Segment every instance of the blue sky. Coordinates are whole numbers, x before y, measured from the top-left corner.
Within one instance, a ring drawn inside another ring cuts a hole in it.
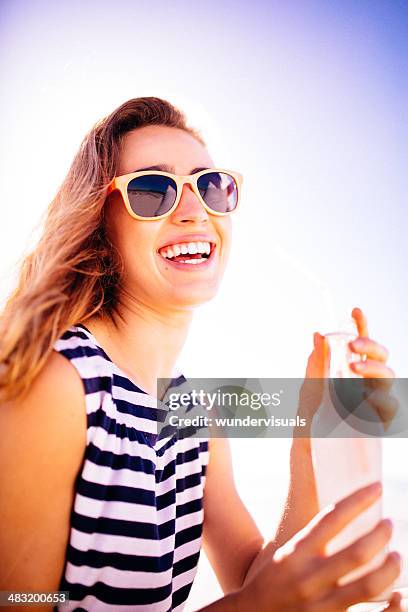
[[[253,303],[253,294],[260,291],[276,309],[276,319],[281,305],[292,298],[290,289],[305,277],[293,263],[300,262],[320,284],[328,287],[341,320],[356,303],[367,310],[373,336],[390,347],[398,375],[406,375],[405,343],[408,339],[407,292],[404,269],[407,255],[407,89],[408,3],[395,1],[323,2],[210,2],[195,5],[184,1],[168,2],[45,2],[33,1],[2,2],[0,75],[6,95],[2,96],[3,135],[0,152],[3,172],[2,195],[8,201],[16,198],[10,186],[23,167],[27,174],[16,206],[8,208],[2,239],[4,277],[26,243],[32,228],[62,179],[85,131],[100,117],[131,96],[159,95],[181,101],[191,117],[197,118],[218,164],[239,169],[245,177],[242,213],[236,224],[236,258],[232,257],[229,275],[242,300],[242,277],[249,288],[244,303]],[[311,337],[313,317],[305,309],[297,315],[298,327]],[[268,293],[278,269],[284,275],[289,289]],[[240,258],[242,241],[258,244],[253,258]],[[291,263],[283,263],[274,252],[275,246],[288,253]],[[333,318],[322,316],[320,332],[334,324]],[[316,285],[309,284],[310,300],[318,299]],[[222,304],[237,300],[224,291]],[[272,325],[270,341],[280,346]],[[300,368],[305,349],[298,350]]]

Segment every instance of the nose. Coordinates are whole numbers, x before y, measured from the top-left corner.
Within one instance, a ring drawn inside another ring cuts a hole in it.
[[[172,213],[171,218],[174,223],[183,223],[190,222],[203,223],[208,221],[209,217],[207,212],[197,197],[190,185],[185,184],[183,187],[181,197],[176,210]]]

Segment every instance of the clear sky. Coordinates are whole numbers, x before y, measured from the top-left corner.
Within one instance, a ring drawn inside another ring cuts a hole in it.
[[[143,95],[167,96],[184,107],[193,121],[201,127],[217,164],[241,170],[245,177],[243,204],[235,223],[236,239],[225,288],[215,308],[226,316],[230,325],[220,325],[231,341],[244,312],[257,361],[275,369],[269,375],[278,374],[274,355],[281,354],[281,367],[290,375],[302,375],[313,331],[331,329],[357,304],[367,311],[372,336],[389,347],[394,368],[401,377],[408,374],[405,346],[408,339],[407,290],[404,271],[408,255],[407,237],[408,87],[407,67],[408,3],[395,1],[325,2],[208,2],[200,5],[188,2],[52,2],[2,1],[0,33],[0,75],[4,92],[0,104],[3,119],[0,155],[3,180],[0,187],[5,212],[0,237],[2,279],[10,279],[11,268],[39,217],[61,181],[84,134],[97,119],[128,98]],[[239,355],[245,369],[245,356]]]
[[[199,311],[182,359],[186,372],[199,376],[303,376],[314,331],[332,331],[356,304],[367,312],[370,334],[390,349],[390,364],[399,376],[408,376],[408,294],[406,269],[408,258],[408,2],[404,0],[217,1],[157,0],[77,1],[3,0],[0,9],[0,60],[2,135],[0,141],[2,221],[0,225],[0,275],[3,295],[12,284],[16,261],[34,240],[33,229],[64,176],[81,139],[92,124],[127,99],[143,95],[165,96],[185,109],[192,123],[200,127],[218,166],[239,170],[245,176],[242,206],[234,221],[235,242],[224,286],[216,300]]]

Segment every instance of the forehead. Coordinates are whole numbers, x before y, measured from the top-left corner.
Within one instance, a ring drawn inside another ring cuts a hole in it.
[[[206,148],[193,136],[183,130],[166,126],[146,126],[127,133],[122,140],[121,151],[118,174],[124,174],[133,172],[139,169],[162,164],[173,167],[176,174],[188,175],[195,167],[214,167],[213,162]]]

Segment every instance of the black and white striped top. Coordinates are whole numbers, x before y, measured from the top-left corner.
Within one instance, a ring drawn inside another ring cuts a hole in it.
[[[158,401],[135,385],[110,359],[86,327],[80,324],[70,328],[54,345],[55,349],[69,359],[80,375],[84,384],[87,416],[87,445],[81,470],[76,482],[65,568],[59,589],[70,592],[70,604],[61,606],[61,610],[133,611],[138,610],[159,612],[182,611],[196,573],[200,553],[203,517],[203,496],[209,451],[208,438],[179,437],[177,433],[163,438],[157,435]],[[171,386],[177,386],[182,376],[173,380]]]

